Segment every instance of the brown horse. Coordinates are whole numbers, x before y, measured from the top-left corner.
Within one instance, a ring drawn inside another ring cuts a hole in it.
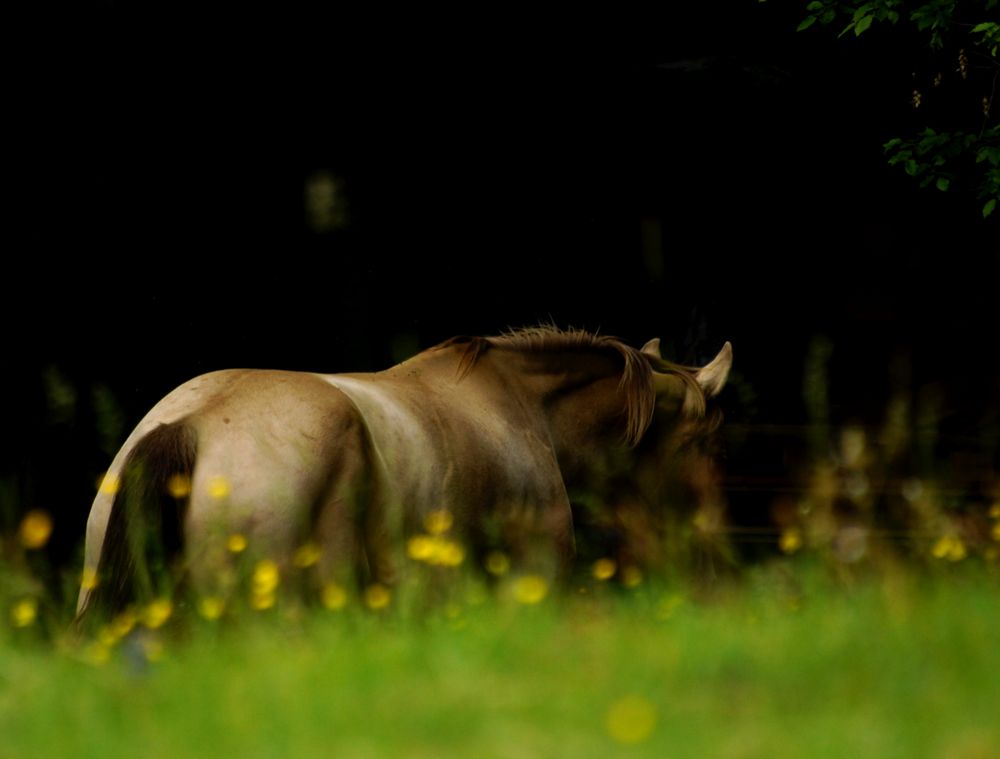
[[[566,570],[574,554],[574,524],[570,494],[587,493],[593,501],[615,509],[616,489],[626,493],[622,514],[640,513],[627,504],[655,502],[647,487],[663,488],[659,472],[682,449],[692,427],[706,424],[706,400],[721,391],[733,360],[729,343],[705,368],[689,369],[662,360],[656,339],[639,350],[610,337],[540,326],[489,338],[454,338],[381,373],[328,375],[282,371],[226,370],[199,376],[166,395],[142,420],[119,451],[92,506],[87,528],[84,587],[79,594],[78,613],[98,605],[112,610],[153,592],[153,571],[180,555],[187,579],[199,593],[217,593],[227,574],[227,536],[242,534],[255,555],[271,557],[281,568],[289,563],[297,547],[307,542],[321,549],[316,572],[328,581],[393,584],[403,564],[406,539],[421,530],[427,515],[447,509],[456,533],[476,555],[502,547],[522,569],[553,574]],[[656,471],[635,480],[643,465]]]

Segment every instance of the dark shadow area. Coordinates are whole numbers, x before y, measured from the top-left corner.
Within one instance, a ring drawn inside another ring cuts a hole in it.
[[[123,438],[152,404],[184,379],[213,369],[246,366],[337,372],[380,369],[455,334],[485,334],[547,320],[617,335],[636,345],[659,335],[666,357],[692,365],[709,360],[728,339],[735,347],[735,371],[725,404],[727,493],[737,523],[768,523],[777,492],[795,494],[810,455],[810,428],[856,423],[881,435],[892,398],[904,399],[911,422],[933,412],[933,464],[973,491],[996,468],[999,389],[992,353],[1000,272],[996,222],[984,223],[969,188],[926,192],[884,160],[882,143],[919,123],[909,102],[913,49],[903,36],[868,41],[794,32],[800,12],[771,3],[654,12],[635,16],[519,19],[350,18],[332,10],[285,34],[284,19],[215,26],[221,19],[164,19],[106,2],[81,13],[81,30],[46,33],[17,92],[16,238],[6,257],[0,313],[4,327],[3,415],[8,427],[0,452],[4,529],[27,507],[46,508],[57,520],[49,552],[63,564],[80,545],[94,482]],[[807,369],[820,363],[825,385],[824,420],[810,407]]]

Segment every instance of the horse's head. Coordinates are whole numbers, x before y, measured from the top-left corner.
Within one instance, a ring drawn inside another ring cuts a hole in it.
[[[494,349],[501,349],[505,357],[498,363],[518,377],[515,382],[539,403],[564,477],[572,487],[581,478],[603,478],[618,466],[626,466],[635,449],[647,446],[651,431],[663,437],[668,429],[683,433],[684,438],[711,425],[714,415],[708,413],[708,402],[724,388],[732,362],[732,346],[727,342],[715,359],[702,368],[686,367],[667,361],[660,356],[659,339],[651,340],[641,349],[630,347],[615,338],[579,331],[542,327],[519,330],[499,338],[479,339],[473,349],[463,343],[462,366],[471,366]]]
[[[711,362],[700,368],[681,368],[669,366],[661,357],[659,337],[647,342],[640,351],[651,360],[656,398],[657,414],[680,416],[687,420],[702,418],[706,415],[706,403],[721,392],[727,381],[733,358],[731,343],[726,342],[718,354]]]
[[[562,483],[573,507],[579,545],[584,556],[615,554],[620,560],[653,567],[663,559],[665,538],[683,534],[694,518],[707,527],[721,525],[722,501],[714,468],[713,434],[722,416],[711,402],[724,388],[732,365],[732,348],[728,342],[711,362],[701,367],[680,366],[661,357],[658,339],[637,350],[613,337],[543,326],[514,331],[499,337],[451,340],[437,349],[457,351],[459,381],[511,404],[500,419],[521,418],[535,440],[542,439],[555,456]],[[593,551],[588,550],[588,533],[594,537]]]
[[[687,547],[687,536],[716,540],[721,533],[724,506],[715,467],[715,432],[721,421],[721,413],[712,402],[726,384],[732,364],[732,345],[727,342],[712,361],[701,367],[678,366],[662,358],[658,339],[653,339],[636,352],[645,365],[632,368],[633,373],[647,376],[643,384],[649,389],[638,436],[630,424],[623,443],[613,447],[605,466],[591,460],[589,472],[573,495],[574,502],[584,507],[574,511],[583,554],[616,556],[621,563],[654,568]],[[588,534],[594,538],[594,544],[587,546]]]

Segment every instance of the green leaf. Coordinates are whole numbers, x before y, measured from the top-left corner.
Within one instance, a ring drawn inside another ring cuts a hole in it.
[[[867,14],[871,11],[871,3],[866,3],[856,9],[853,15],[853,20],[858,21],[862,17]]]
[[[980,163],[986,161],[995,166],[1000,164],[1000,148],[995,148],[987,146],[979,149],[976,154],[975,162]]]
[[[902,144],[902,138],[893,138],[884,144],[883,149],[887,151]]]
[[[906,161],[905,166],[905,172],[911,176],[916,176],[920,172],[920,168],[916,160],[911,159]]]
[[[833,21],[835,17],[836,13],[834,9],[828,7],[819,17],[820,23],[826,25]]]
[[[982,210],[983,218],[987,218],[992,213],[995,208],[997,204],[997,198],[992,198],[985,204]]]
[[[998,24],[990,22],[984,22],[975,26],[972,30],[972,32],[981,32],[998,28]]]
[[[898,12],[893,10],[889,10],[887,14],[887,18],[891,23],[896,24],[898,21],[900,16]]]
[[[818,0],[814,0],[806,6],[806,10],[812,12],[816,12],[824,9],[823,3]]]
[[[948,190],[950,184],[950,180],[945,177],[939,177],[936,182],[937,189],[943,192]]]
[[[856,24],[855,31],[857,37],[870,27],[873,21],[873,15],[865,15]]]
[[[815,15],[810,15],[803,19],[800,23],[796,29],[797,32],[800,32],[808,28],[814,24],[817,19]]]

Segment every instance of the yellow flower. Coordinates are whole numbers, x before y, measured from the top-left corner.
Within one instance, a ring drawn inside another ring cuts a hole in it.
[[[130,607],[120,614],[111,622],[110,629],[117,639],[121,639],[133,629],[137,621],[135,612]]]
[[[505,553],[498,551],[492,551],[487,556],[485,560],[485,566],[488,572],[495,576],[503,576],[510,570],[510,562],[509,558]]]
[[[420,534],[409,539],[407,543],[407,555],[412,559],[426,562],[432,565],[453,567],[461,564],[465,557],[465,550],[460,544],[437,535],[432,536]]]
[[[163,644],[158,638],[145,638],[142,643],[142,649],[146,660],[152,663],[162,660],[165,649]]]
[[[935,558],[948,560],[954,562],[962,561],[967,555],[967,551],[961,539],[953,535],[944,535],[936,541],[932,549],[932,554]]]
[[[381,610],[387,607],[391,600],[391,593],[389,589],[380,584],[376,583],[367,587],[364,592],[364,598],[366,606],[373,610]]]
[[[964,544],[960,539],[956,538],[952,544],[948,553],[947,557],[949,561],[956,562],[963,560],[967,555],[967,550]]]
[[[988,512],[990,517],[994,519],[1000,519],[1000,501],[992,504]]]
[[[991,530],[991,536],[994,541],[1000,541],[1000,522],[996,522],[998,523],[994,524]]]
[[[428,561],[434,552],[435,540],[428,535],[418,534],[407,541],[407,555],[412,559],[419,561]]]
[[[272,560],[263,560],[258,562],[254,570],[252,581],[253,592],[260,595],[267,594],[273,594],[280,582],[280,574],[277,565]]]
[[[53,524],[50,515],[44,510],[36,509],[28,512],[22,519],[19,530],[19,540],[26,549],[39,549],[46,544],[52,532]]]
[[[167,486],[168,493],[175,499],[181,499],[187,497],[191,492],[191,480],[187,475],[178,473],[173,475],[168,479]]]
[[[251,606],[254,610],[261,611],[272,608],[275,604],[276,600],[276,596],[273,590],[259,592],[255,589],[251,595]]]
[[[643,697],[632,695],[620,699],[612,704],[608,711],[605,722],[608,733],[617,741],[627,744],[636,744],[648,739],[655,727],[656,721],[656,710],[654,705]]]
[[[936,541],[931,550],[932,555],[936,558],[941,559],[946,558],[951,542],[951,536],[943,536]]]
[[[803,542],[801,531],[796,527],[790,527],[783,530],[779,539],[779,547],[782,552],[787,554],[791,554],[795,553],[801,549]]]
[[[86,661],[94,665],[101,665],[108,661],[110,654],[109,647],[99,641],[93,641],[83,650],[83,656]]]
[[[158,628],[164,624],[171,616],[173,610],[171,600],[163,598],[152,601],[143,611],[142,622],[147,628],[154,629]]]
[[[548,590],[548,586],[546,580],[540,576],[536,575],[524,575],[515,581],[513,590],[515,599],[520,603],[530,605],[538,604],[546,597]]]
[[[13,624],[17,627],[27,627],[33,624],[37,617],[38,606],[37,601],[33,598],[23,598],[14,605],[11,610],[11,617]]]
[[[326,608],[332,610],[340,610],[346,606],[348,598],[346,590],[336,583],[331,582],[324,585],[321,595],[321,601]]]
[[[465,550],[461,545],[455,542],[445,540],[440,543],[433,559],[433,563],[443,566],[452,567],[458,566],[463,563],[465,556]]]
[[[227,549],[232,553],[242,553],[247,547],[247,539],[243,534],[235,533],[228,537],[227,542]]]
[[[429,512],[426,516],[424,522],[427,531],[432,535],[439,535],[448,531],[453,526],[453,515],[446,509],[440,509]]]
[[[231,487],[229,482],[224,476],[215,476],[209,480],[207,488],[209,496],[216,500],[221,500],[227,498],[231,492]]]
[[[616,563],[613,559],[607,558],[601,558],[594,562],[592,569],[593,576],[598,580],[605,581],[613,577],[617,569]]]
[[[104,646],[110,649],[120,640],[120,636],[117,636],[115,630],[110,626],[103,626],[98,633],[97,640]]]
[[[198,610],[200,615],[207,620],[213,621],[220,618],[225,608],[225,602],[221,597],[215,596],[206,596],[199,599],[198,606]]]
[[[621,581],[624,586],[628,588],[634,588],[641,584],[644,578],[641,570],[635,566],[630,566],[622,568]]]
[[[98,586],[98,575],[95,567],[84,567],[81,576],[81,589],[86,590],[92,590]]]
[[[114,473],[109,472],[99,479],[98,489],[100,493],[108,495],[115,495],[119,491],[121,483],[119,476]]]
[[[295,552],[293,558],[293,562],[296,567],[305,568],[315,565],[318,561],[321,555],[321,548],[314,542],[310,541],[299,547]]]

